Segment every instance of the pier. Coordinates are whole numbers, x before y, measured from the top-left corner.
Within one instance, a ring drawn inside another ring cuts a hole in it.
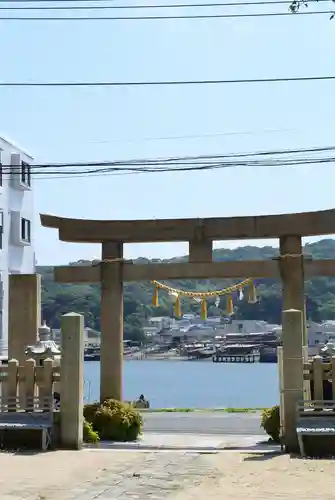
[[[255,344],[231,344],[223,346],[214,353],[212,358],[213,362],[224,363],[252,363],[259,362],[260,358],[260,354],[259,350]]]
[[[252,354],[242,354],[238,355],[234,354],[235,355],[225,354],[216,354],[212,357],[212,361],[215,363],[252,363],[259,362],[259,353],[254,353]]]

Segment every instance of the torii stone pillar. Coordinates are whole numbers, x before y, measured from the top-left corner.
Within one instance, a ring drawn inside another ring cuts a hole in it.
[[[305,316],[304,277],[304,263],[302,253],[301,236],[285,236],[280,239],[280,269],[282,281],[283,301],[283,319],[282,319],[283,331],[283,409],[284,437],[284,441],[287,451],[293,452],[298,450],[298,444],[295,427],[296,405],[299,399],[303,399],[304,390],[303,375],[303,370],[304,352],[303,348],[305,333],[304,334]]]
[[[62,447],[70,449],[81,449],[83,442],[83,411],[84,389],[84,316],[74,313],[69,313],[61,316],[61,327],[62,345],[63,349],[61,361],[61,381],[60,420],[61,442]]]
[[[37,341],[38,335],[38,331],[41,325],[41,276],[37,274],[16,274],[9,276],[9,310],[8,333],[8,355],[9,359],[13,358],[21,361],[25,361],[25,350],[28,345],[34,345]]]
[[[100,359],[100,400],[102,401],[107,398],[114,398],[118,400],[122,400],[123,337],[123,294],[122,267],[123,247],[122,243],[112,242],[102,242],[101,280],[101,336]]]

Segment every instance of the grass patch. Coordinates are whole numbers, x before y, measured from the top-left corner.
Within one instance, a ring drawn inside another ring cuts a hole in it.
[[[228,413],[255,413],[264,410],[264,408],[226,408],[217,411],[224,411]]]
[[[152,409],[145,409],[140,411],[144,411],[158,413],[176,413],[176,412],[180,413],[184,413],[197,411],[196,409],[190,408],[156,408]]]
[[[229,408],[161,408],[143,409],[139,410],[142,412],[159,413],[178,413],[199,412],[210,412],[208,411],[214,412],[237,413],[255,413],[264,410],[264,408],[233,408],[227,407]]]

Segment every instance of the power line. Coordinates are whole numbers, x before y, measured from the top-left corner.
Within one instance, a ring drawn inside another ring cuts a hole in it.
[[[144,137],[136,139],[114,140],[101,140],[91,141],[92,144],[116,144],[133,143],[144,142],[161,141],[197,139],[204,138],[209,138],[231,136],[255,135],[260,134],[271,134],[278,133],[297,132],[297,129],[266,129],[264,130],[260,130],[244,131],[209,133],[189,135],[172,136],[150,137]]]
[[[309,158],[303,157],[301,158],[267,159],[259,160],[252,160],[248,159],[237,161],[224,161],[211,163],[201,162],[202,163],[195,162],[187,164],[183,163],[175,165],[167,162],[165,166],[163,165],[153,168],[153,164],[149,164],[142,166],[139,164],[130,168],[122,167],[112,167],[100,169],[65,171],[56,170],[45,172],[43,171],[31,172],[32,177],[39,180],[46,179],[85,178],[90,177],[122,175],[136,175],[154,173],[165,173],[186,172],[195,171],[200,172],[227,168],[250,167],[269,167],[273,168],[295,166],[307,166],[335,163],[335,157],[323,157]],[[13,172],[9,175],[4,175],[4,179],[10,179]],[[19,175],[20,171],[13,171]]]
[[[162,20],[169,19],[167,20],[178,19],[211,19],[218,18],[216,19],[240,18],[273,17],[293,16],[296,12],[277,12],[279,13],[230,14],[194,15],[164,16],[126,16],[104,17],[48,17],[0,17],[0,20],[11,21],[112,21],[135,20]],[[321,11],[315,12],[306,11],[302,12],[299,12],[299,17],[303,15],[333,15],[334,11]]]
[[[74,3],[78,2],[82,3],[89,2],[95,3],[98,2],[102,2],[115,1],[113,0],[0,0],[0,3],[10,3],[8,4],[15,3],[42,3],[40,4],[47,3],[51,3],[49,2],[56,3]]]
[[[325,162],[334,161],[333,157],[308,158],[305,154],[314,153],[323,153],[335,151],[335,146],[318,147],[263,151],[248,153],[239,153],[207,155],[176,157],[171,157],[159,159],[140,159],[121,161],[83,162],[54,163],[35,165],[31,166],[31,173],[45,174],[45,169],[54,169],[48,172],[48,175],[63,173],[65,168],[75,168],[75,171],[65,171],[66,174],[92,174],[106,172],[106,173],[145,172],[155,172],[196,169],[198,170],[205,169],[241,166],[275,166],[287,164],[298,164],[314,162]],[[2,165],[2,173],[8,172],[16,174],[21,174],[20,167],[9,165]],[[301,158],[285,157],[285,155],[296,155],[302,153],[306,156]],[[278,156],[282,158],[269,158]],[[87,169],[82,171],[83,167]]]
[[[322,81],[335,80],[335,76],[331,75],[332,76],[318,76],[296,77],[269,78],[249,79],[216,80],[189,80],[181,81],[177,80],[173,81],[138,81],[110,82],[105,81],[85,82],[0,82],[0,87],[112,87],[143,86],[155,86],[194,85],[205,85],[228,84],[245,84],[268,83],[294,82],[315,81]]]
[[[258,164],[248,163],[250,162],[228,163],[224,163],[212,165],[192,165],[176,168],[163,168],[157,169],[139,168],[128,170],[117,170],[112,169],[93,170],[61,171],[33,172],[31,173],[32,177],[40,179],[46,179],[84,177],[89,177],[117,175],[126,175],[162,173],[166,173],[187,172],[196,171],[200,172],[204,171],[230,168],[247,167],[272,167],[270,168],[289,166],[306,166],[316,164],[331,163],[335,163],[335,157],[330,158],[318,158],[306,161],[306,159],[283,161],[275,163],[269,161]],[[2,177],[6,180],[6,176]],[[10,179],[9,175],[7,179]]]
[[[204,8],[227,7],[255,6],[272,5],[292,5],[292,0],[262,0],[264,1],[223,2],[206,3],[174,4],[158,4],[150,5],[146,4],[134,5],[83,5],[65,6],[61,5],[51,6],[31,6],[17,7],[7,6],[5,7],[1,6],[0,10],[22,10],[26,11],[39,10],[45,11],[54,10],[100,10],[123,9],[163,9],[186,8]],[[329,0],[309,0],[309,2],[316,3],[329,2]],[[106,0],[86,0],[91,2],[101,1],[105,2]],[[72,2],[75,0],[64,0],[68,2]],[[85,0],[78,0],[78,2],[84,2]]]
[[[193,161],[216,160],[252,157],[263,156],[274,156],[291,154],[328,152],[335,151],[335,146],[326,146],[324,147],[296,148],[292,149],[270,150],[264,150],[253,152],[235,153],[208,155],[184,156],[178,156],[156,159],[137,159],[116,161],[90,162],[75,162],[40,164],[41,165],[35,164],[32,166],[41,168],[52,167],[66,167],[97,166],[99,167],[143,165],[155,165],[164,164],[168,162],[187,161]],[[3,168],[10,168],[11,164],[5,167],[3,164]]]
[[[78,3],[83,4],[90,3],[90,4],[115,2],[113,0],[0,0],[0,5],[1,3],[12,4],[18,4],[22,3],[29,4],[40,4],[51,3],[55,4],[70,3]],[[292,1],[286,0],[260,0],[255,2],[254,0],[245,0],[241,2],[237,2],[235,0],[234,4],[239,5],[254,5],[277,4],[284,4],[288,3],[292,4]],[[328,1],[330,0],[308,0],[308,3],[321,2]],[[155,5],[142,4],[143,6],[148,8],[155,7]],[[187,6],[191,4],[171,4],[174,5],[180,5]],[[227,3],[222,4],[230,6],[231,2]],[[142,8],[141,3],[138,7]],[[208,4],[202,4],[205,5],[210,5]],[[136,7],[134,4],[134,8]],[[197,6],[197,4],[194,5]],[[127,6],[124,7],[127,8]]]
[[[225,163],[214,165],[196,166],[192,166],[175,169],[168,168],[160,169],[134,169],[130,171],[115,171],[112,169],[108,169],[101,171],[80,171],[62,172],[58,171],[48,172],[47,175],[43,172],[31,174],[39,180],[48,179],[83,178],[92,177],[118,175],[136,175],[154,173],[173,173],[177,172],[204,171],[227,168],[248,167],[269,167],[273,168],[295,166],[309,166],[319,164],[324,164],[335,163],[335,157],[331,157],[329,158],[316,158],[310,159],[302,158],[298,160],[288,160],[275,163],[268,161],[257,164],[250,164],[249,162],[237,163]]]
[[[8,4],[15,3],[42,3],[40,4],[47,3],[74,3],[78,2],[83,3],[89,2],[92,3],[113,1],[115,0],[0,0],[0,3],[10,3]]]

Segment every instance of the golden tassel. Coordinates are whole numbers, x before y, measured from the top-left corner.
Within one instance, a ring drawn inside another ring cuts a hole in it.
[[[207,303],[205,298],[203,298],[201,304],[201,318],[202,320],[206,320],[207,318]]]
[[[178,295],[177,297],[174,304],[174,314],[176,318],[180,318],[181,316],[181,305],[180,298]]]
[[[226,313],[227,315],[231,315],[234,314],[234,307],[233,302],[232,295],[228,294],[230,295],[227,295],[226,308]]]
[[[159,305],[159,304],[158,287],[155,287],[152,299],[152,304],[154,307],[158,307]]]
[[[257,298],[256,289],[254,283],[252,282],[249,287],[248,294],[248,302],[252,304],[258,303],[257,302]]]

